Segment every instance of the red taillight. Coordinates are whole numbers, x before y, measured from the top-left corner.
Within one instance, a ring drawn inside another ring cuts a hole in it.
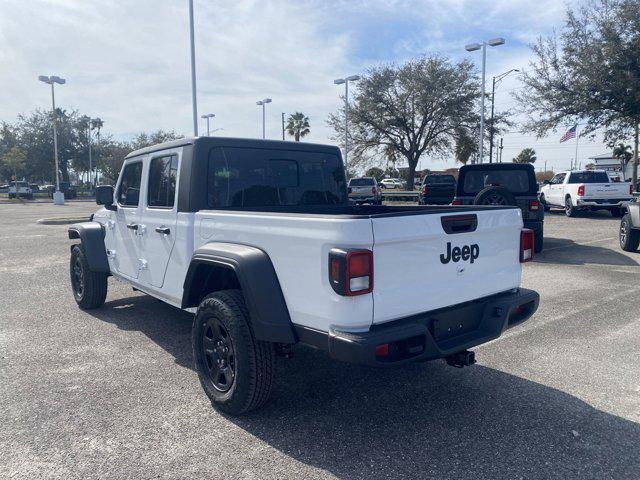
[[[375,346],[375,356],[378,357],[385,357],[389,356],[390,350],[388,342],[387,344],[383,344]]]
[[[462,204],[461,200],[455,199],[451,202],[451,205],[462,205]]]
[[[531,200],[529,204],[529,210],[532,211],[538,211],[540,206],[540,202],[537,200]]]
[[[534,254],[534,231],[530,229],[522,229],[520,239],[520,262],[525,263],[533,260]]]
[[[579,187],[578,185],[577,194],[579,196],[584,196],[585,192],[585,187],[584,185],[580,185]]]
[[[428,189],[427,185],[426,185],[422,187],[422,195],[427,195],[428,193]]]
[[[348,296],[355,296],[370,293],[373,289],[373,253],[369,250],[352,250],[332,249],[329,255],[329,276],[330,283],[335,292],[341,295]]]
[[[377,192],[375,185],[373,188],[372,186],[372,194],[375,195],[376,195],[376,191]]]

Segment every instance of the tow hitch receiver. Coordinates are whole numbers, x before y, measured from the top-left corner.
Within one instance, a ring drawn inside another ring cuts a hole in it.
[[[448,365],[458,368],[461,368],[465,366],[470,366],[476,363],[475,356],[475,352],[467,350],[458,352],[445,358]]]

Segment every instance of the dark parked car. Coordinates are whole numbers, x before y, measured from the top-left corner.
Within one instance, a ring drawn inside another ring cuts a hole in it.
[[[64,195],[65,199],[73,199],[77,197],[77,192],[76,187],[69,182],[64,181],[60,181],[60,190]],[[53,199],[53,194],[56,190],[56,186],[54,184],[49,191],[49,197]]]
[[[481,164],[467,165],[460,167],[456,191],[456,196],[452,203],[456,205],[491,205],[518,206],[522,212],[524,227],[534,231],[535,252],[541,252],[543,247],[544,210],[538,198],[538,191],[534,168],[529,164],[499,163],[497,164]]]
[[[451,203],[455,196],[456,190],[456,181],[454,175],[428,175],[424,178],[419,195],[419,204],[424,205],[430,204],[447,205]]]

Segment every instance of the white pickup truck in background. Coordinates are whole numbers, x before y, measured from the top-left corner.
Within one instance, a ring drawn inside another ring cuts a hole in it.
[[[70,277],[75,299],[81,308],[99,308],[105,300],[109,275],[171,305],[194,312],[193,341],[195,364],[204,389],[216,407],[235,415],[259,407],[268,397],[274,373],[273,356],[290,354],[292,345],[301,343],[327,351],[331,357],[343,361],[379,366],[442,358],[456,367],[475,363],[471,348],[497,338],[507,329],[523,323],[538,309],[538,293],[520,288],[522,263],[533,259],[534,231],[523,228],[521,208],[498,206],[407,206],[351,205],[348,200],[344,168],[338,148],[300,143],[202,137],[175,141],[133,152],[126,158],[116,187],[98,186],[95,200],[104,207],[87,222],[69,226],[69,237],[78,241],[71,249]]]
[[[614,217],[621,217],[625,207],[633,198],[633,186],[627,182],[612,182],[605,170],[576,170],[561,172],[557,174],[540,189],[540,200],[546,210],[553,208],[563,208],[567,216],[574,217],[579,210],[589,210],[593,211],[603,209],[609,210]]]

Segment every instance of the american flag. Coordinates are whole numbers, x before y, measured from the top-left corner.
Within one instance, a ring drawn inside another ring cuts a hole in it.
[[[561,137],[560,142],[561,143],[562,143],[568,140],[576,137],[576,133],[577,125],[576,125],[571,128]]]

